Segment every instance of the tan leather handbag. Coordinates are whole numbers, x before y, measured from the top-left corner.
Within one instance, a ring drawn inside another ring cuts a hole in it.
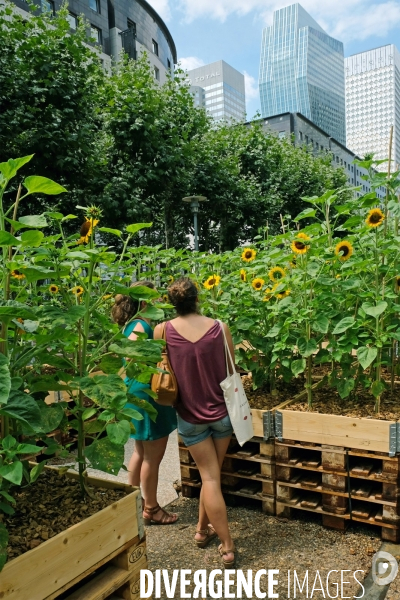
[[[154,399],[155,402],[163,406],[173,406],[176,404],[178,397],[178,387],[176,378],[169,361],[167,350],[167,346],[166,344],[162,350],[162,359],[156,366],[168,373],[159,373],[153,374],[151,382],[151,390],[157,394],[157,399]],[[166,341],[166,324],[165,321],[162,325],[162,339]]]

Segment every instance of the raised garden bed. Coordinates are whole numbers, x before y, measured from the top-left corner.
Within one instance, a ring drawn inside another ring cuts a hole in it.
[[[109,597],[113,592],[117,597],[132,600],[139,598],[139,581],[140,569],[146,568],[147,563],[140,490],[125,484],[89,477],[86,482],[89,486],[106,488],[126,492],[124,496],[103,509],[10,561],[6,564],[0,574],[0,588],[2,597],[12,600],[99,600]],[[74,473],[67,473],[68,477],[76,478]]]

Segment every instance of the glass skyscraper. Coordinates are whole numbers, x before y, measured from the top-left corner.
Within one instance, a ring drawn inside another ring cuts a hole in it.
[[[391,44],[353,55],[345,59],[346,90],[347,146],[361,157],[368,153],[373,153],[375,158],[381,160],[387,159],[389,154],[390,129],[393,125],[392,162],[391,167],[392,173],[400,163],[400,54],[395,45]],[[387,171],[388,165],[386,161],[376,168],[381,171]]]
[[[343,43],[327,35],[301,5],[297,3],[273,12],[273,25],[263,29],[259,78],[259,85],[262,114],[264,118],[288,112],[302,114],[342,144],[346,143],[345,124],[345,85]]]

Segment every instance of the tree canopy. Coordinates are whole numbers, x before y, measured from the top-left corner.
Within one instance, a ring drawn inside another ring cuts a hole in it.
[[[54,16],[38,15],[25,20],[6,5],[0,12],[0,160],[34,153],[33,165],[36,173],[54,179],[66,187],[69,193],[63,200],[63,210],[74,212],[76,205],[101,204],[109,226],[121,228],[128,222],[154,222],[154,227],[143,234],[145,243],[159,243],[171,247],[187,247],[189,234],[193,232],[191,208],[181,201],[184,196],[196,194],[206,196],[209,201],[201,206],[199,217],[200,249],[224,251],[251,240],[266,223],[274,233],[280,228],[280,215],[295,215],[304,208],[302,197],[322,194],[324,190],[346,184],[344,170],[332,168],[330,155],[313,156],[307,149],[295,147],[290,140],[280,140],[273,134],[266,134],[255,120],[251,125],[213,121],[204,110],[196,107],[183,73],[177,70],[162,87],[155,80],[146,55],[133,62],[124,56],[109,75],[102,70],[97,51],[87,43],[86,24],[82,19],[77,32],[71,35],[65,9]],[[42,201],[20,209],[38,212],[54,207]]]

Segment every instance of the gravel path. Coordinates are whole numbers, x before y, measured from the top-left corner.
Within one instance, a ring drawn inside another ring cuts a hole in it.
[[[339,571],[330,575],[331,585],[329,589],[331,597],[345,597],[362,596],[362,590],[353,577],[353,572],[359,569],[365,571],[365,575],[358,573],[361,582],[370,569],[373,555],[381,546],[380,531],[376,528],[351,527],[345,534],[324,528],[313,515],[300,515],[300,519],[288,520],[264,515],[260,510],[243,507],[228,507],[228,516],[233,536],[238,550],[236,568],[242,570],[279,569],[278,585],[274,590],[279,593],[279,599],[294,598],[312,598],[316,600],[329,597],[326,588],[326,576],[331,569]],[[173,569],[210,570],[221,568],[221,562],[217,552],[218,541],[214,539],[206,549],[200,550],[193,544],[198,506],[198,499],[180,498],[167,507],[179,513],[179,520],[176,525],[147,527],[147,535],[149,567],[153,572],[157,569],[168,569],[170,576]],[[288,569],[293,582],[293,569],[297,572],[298,579],[303,582],[307,569],[309,574],[309,596],[305,591],[294,594],[288,595]],[[351,570],[343,574],[344,581],[352,581],[337,595],[335,582],[340,582],[341,570]],[[325,591],[316,591],[321,587],[317,580],[313,596],[311,592],[318,570]],[[174,598],[182,598],[178,590]],[[267,591],[266,587],[261,584],[261,590]]]

